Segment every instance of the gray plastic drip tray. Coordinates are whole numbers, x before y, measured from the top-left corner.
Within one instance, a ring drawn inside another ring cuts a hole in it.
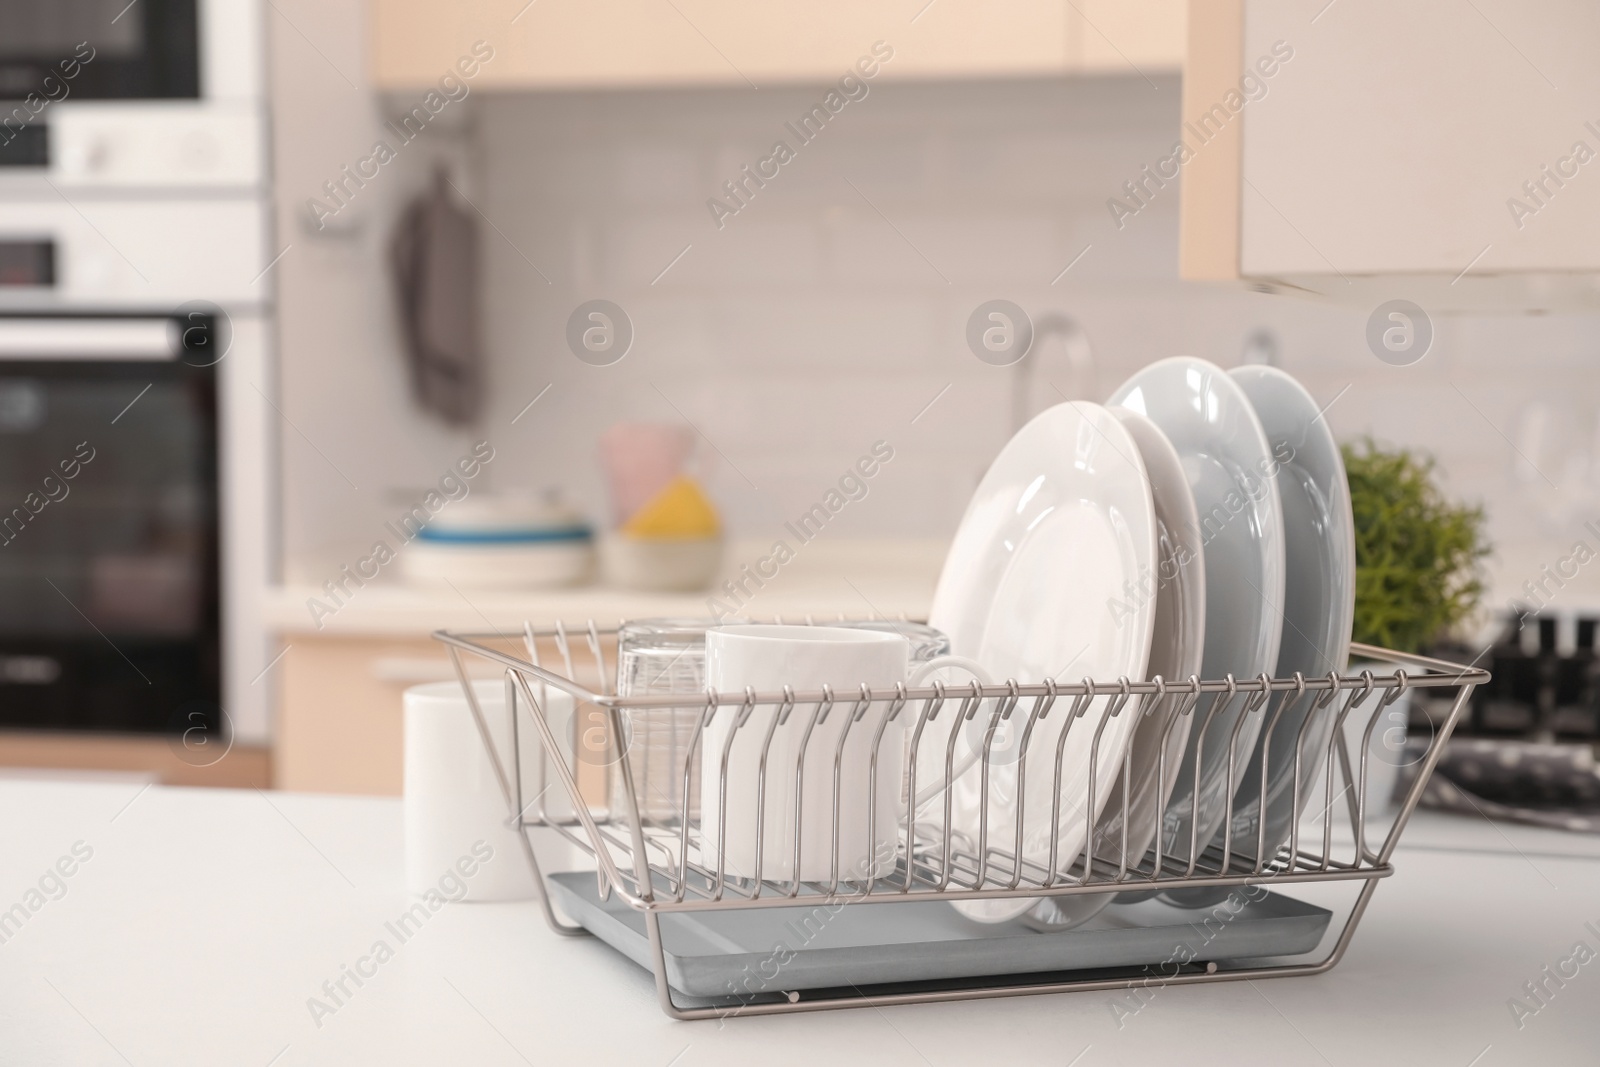
[[[1332,912],[1271,891],[1257,900],[1188,910],[1153,899],[1113,904],[1083,926],[1068,931],[1038,932],[1018,921],[986,925],[965,919],[945,901],[848,904],[846,899],[780,908],[665,913],[660,916],[668,984],[688,996],[721,999],[791,991],[985,977],[1160,966],[1169,975],[1178,964],[1304,954],[1318,947]],[[644,915],[614,896],[601,903],[593,872],[562,872],[550,876],[554,903],[598,938],[649,971],[653,966]]]

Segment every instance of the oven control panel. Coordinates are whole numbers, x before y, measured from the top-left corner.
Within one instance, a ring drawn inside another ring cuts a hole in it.
[[[62,188],[160,188],[167,191],[188,188],[255,189],[263,184],[264,118],[254,107],[142,102],[133,106],[116,103],[63,105],[49,116],[49,158],[44,172]]]

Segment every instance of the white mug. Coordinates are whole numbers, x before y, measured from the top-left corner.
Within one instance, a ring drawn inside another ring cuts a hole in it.
[[[415,896],[438,890],[448,899],[487,900],[531,900],[537,893],[515,829],[508,825],[511,814],[461,686],[453,681],[413,686],[404,693],[404,800],[406,876],[408,887]],[[530,816],[538,812],[532,801],[544,790],[545,815],[550,818],[570,817],[573,811],[569,794],[544,764],[543,751],[535,726],[525,715],[518,723],[524,803]],[[473,689],[504,768],[511,772],[510,727],[505,713],[504,680],[476,680]],[[563,732],[557,725],[572,720],[572,697],[551,689],[545,709],[559,738]],[[450,891],[461,881],[466,887],[459,895]]]
[[[988,680],[972,662],[944,656],[920,665],[914,676],[909,672],[910,643],[904,636],[888,632],[809,625],[738,625],[709,630],[706,640],[706,684],[719,692],[817,691],[831,685],[836,699],[821,722],[818,704],[795,704],[786,723],[773,727],[777,705],[759,705],[727,746],[741,708],[724,705],[715,713],[701,740],[700,809],[707,867],[721,866],[731,878],[756,876],[757,785],[764,742],[770,726],[774,731],[766,762],[760,875],[765,881],[794,879],[796,763],[803,745],[805,754],[800,812],[800,880],[827,883],[885,876],[894,870],[910,706],[884,728],[881,743],[874,744],[896,684],[916,685],[935,670],[955,666]],[[838,859],[834,863],[834,754],[839,754]],[[876,698],[860,722],[850,722],[863,683]],[[876,790],[869,786],[872,752],[877,751]],[[943,785],[918,789],[919,803]],[[869,841],[868,806],[875,813]]]

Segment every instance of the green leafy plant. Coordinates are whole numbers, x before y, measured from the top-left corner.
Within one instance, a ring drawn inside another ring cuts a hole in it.
[[[1431,458],[1404,450],[1383,450],[1370,437],[1356,446],[1342,446],[1354,516],[1357,572],[1353,640],[1406,652],[1417,652],[1445,636],[1475,610],[1484,588],[1480,561],[1491,552],[1485,540],[1483,508],[1453,504],[1444,497],[1434,480],[1435,463]]]

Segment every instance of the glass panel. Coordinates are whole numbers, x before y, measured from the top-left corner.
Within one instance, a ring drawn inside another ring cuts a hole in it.
[[[28,364],[0,364],[0,637],[72,637],[96,634],[173,638],[195,635],[208,625],[216,535],[211,374],[184,365]]]
[[[198,0],[0,0],[0,100],[5,129],[0,141],[7,143],[42,119],[44,102],[61,100],[197,98],[200,90]]]
[[[0,0],[0,56],[55,58],[70,55],[77,44],[87,41],[100,53],[110,56],[133,56],[143,47],[143,18],[127,10],[131,5],[123,0]]]

